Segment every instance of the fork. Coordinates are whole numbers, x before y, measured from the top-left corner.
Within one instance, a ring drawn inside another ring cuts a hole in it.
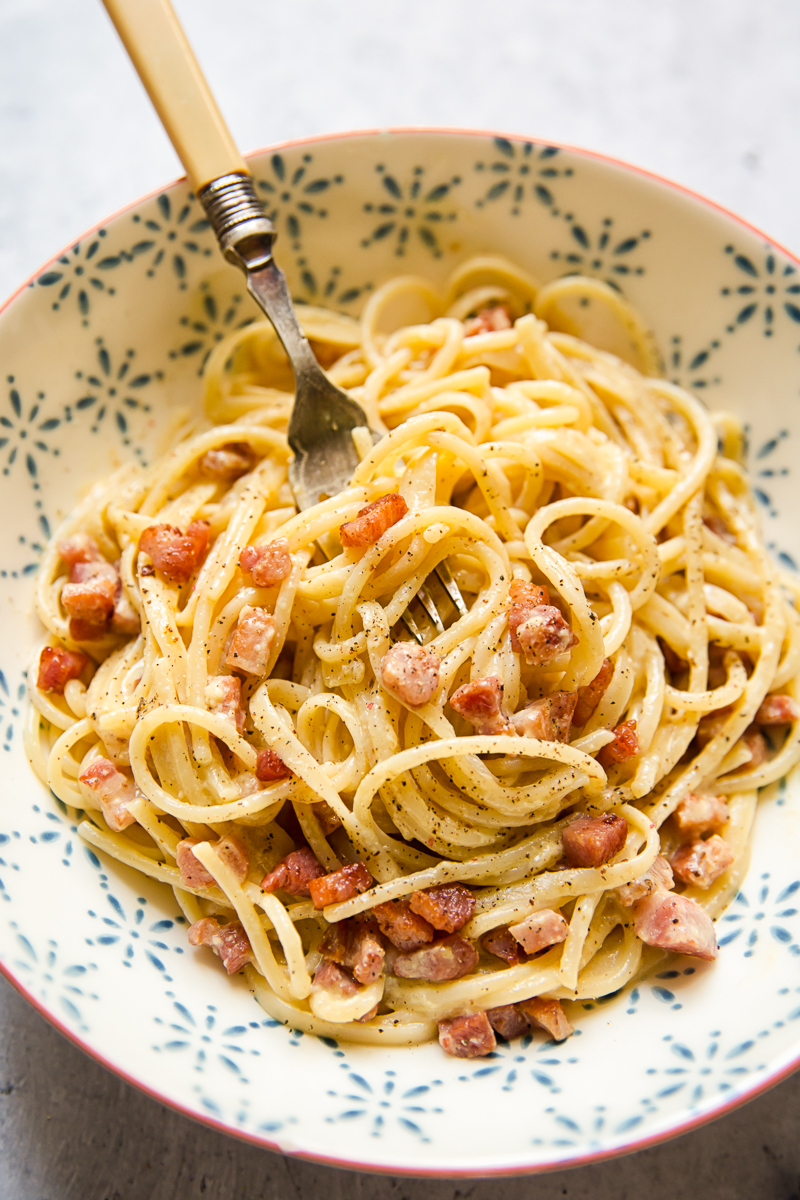
[[[169,136],[211,224],[225,258],[246,273],[247,289],[272,323],[292,365],[295,378],[295,399],[286,435],[294,456],[289,468],[289,480],[300,511],[345,490],[359,461],[353,431],[363,429],[376,441],[381,436],[370,430],[364,410],[326,377],[300,327],[284,275],[271,254],[276,231],[256,195],[252,179],[226,125],[169,0],[104,0],[105,7]],[[416,594],[424,615],[421,624],[408,609],[402,618],[411,635],[422,644],[445,630],[441,614],[427,583]],[[468,613],[462,594],[445,562],[434,571],[446,595],[460,617]]]

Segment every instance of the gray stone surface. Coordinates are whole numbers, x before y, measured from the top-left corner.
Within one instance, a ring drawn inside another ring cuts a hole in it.
[[[638,163],[714,197],[795,250],[800,250],[800,144],[798,140],[800,16],[797,0],[358,0],[224,0],[178,0],[178,9],[241,147],[246,150],[286,138],[355,127],[428,124],[489,128],[588,146]],[[399,1180],[351,1174],[271,1155],[195,1125],[123,1084],[63,1039],[0,980],[0,1200],[221,1200],[324,1196],[329,1200],[455,1199],[626,1200],[700,1197],[704,1200],[798,1200],[800,1076],[705,1129],[624,1159],[531,1179],[462,1182]],[[174,156],[97,0],[0,0],[0,298],[8,294],[53,253],[112,210],[179,173]],[[250,30],[243,40],[222,27],[227,20]],[[246,45],[250,67],[243,71],[240,45]]]

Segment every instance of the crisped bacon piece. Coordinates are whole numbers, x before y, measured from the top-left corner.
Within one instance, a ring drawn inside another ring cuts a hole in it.
[[[151,558],[154,567],[167,581],[182,583],[187,581],[197,569],[206,553],[210,532],[209,523],[199,519],[188,526],[185,535],[176,527],[164,524],[149,526],[143,532],[139,541],[139,550]]]
[[[186,838],[179,842],[176,849],[176,860],[183,882],[189,887],[199,888],[213,885],[215,880],[205,867],[194,855],[193,848],[200,843],[202,839],[194,838]],[[210,844],[220,859],[231,869],[240,884],[246,880],[249,870],[249,855],[242,843],[235,836],[228,836]]]
[[[516,733],[523,736],[566,743],[569,739],[573,716],[578,696],[576,692],[557,691],[530,704],[511,717]]]
[[[323,957],[351,970],[358,981],[365,986],[378,979],[383,972],[385,952],[377,921],[370,916],[347,919],[330,925],[319,946],[320,952]]]
[[[313,879],[309,881],[309,891],[315,908],[320,909],[334,903],[339,903],[352,898],[370,888],[373,882],[373,877],[363,862],[347,864],[338,870]]]
[[[588,722],[606,691],[614,674],[614,662],[607,657],[603,662],[599,672],[590,683],[579,688],[577,692],[577,701],[573,717],[573,724],[580,729]]]
[[[248,545],[240,552],[239,565],[244,575],[249,576],[256,587],[271,587],[281,582],[290,575],[293,563],[289,550],[289,541],[285,538],[278,538],[263,546]]]
[[[62,560],[71,568],[78,563],[85,563],[102,560],[102,556],[94,539],[85,533],[79,532],[57,543],[56,548]]]
[[[517,637],[527,664],[539,667],[545,666],[568,651],[578,643],[578,639],[556,606],[548,605],[541,605],[536,607],[528,618],[517,627]]]
[[[698,840],[682,847],[673,855],[671,863],[674,874],[683,883],[707,890],[733,863],[735,856],[727,842],[716,833],[706,840]]]
[[[69,581],[62,586],[61,601],[71,621],[79,622],[83,626],[96,628],[95,638],[102,635],[113,612],[119,583],[119,574],[111,563],[102,560],[89,562],[79,561],[71,567]],[[87,640],[84,629],[84,637],[80,640]]]
[[[460,687],[450,698],[450,706],[474,726],[476,734],[506,734],[515,732],[514,725],[502,707],[503,685],[499,677],[491,676],[477,679]]]
[[[411,910],[409,900],[405,898],[385,902],[376,906],[372,911],[382,932],[394,946],[402,952],[412,951],[433,940],[435,932],[431,924],[421,916]]]
[[[231,442],[206,452],[199,461],[199,469],[202,475],[215,481],[233,481],[251,470],[257,457],[247,442]]]
[[[360,990],[351,975],[335,962],[329,959],[325,959],[315,972],[313,981],[314,986],[347,997],[354,995]]]
[[[341,545],[346,548],[362,548],[376,543],[385,532],[408,513],[408,505],[399,493],[388,493],[361,509],[353,520],[344,523],[340,528]]]
[[[670,890],[674,887],[673,874],[669,861],[662,855],[658,855],[647,872],[628,883],[617,888],[616,893],[619,902],[625,907],[629,907],[658,890]]]
[[[140,618],[127,596],[122,589],[121,579],[119,580],[116,597],[110,623],[110,630],[119,635],[129,637],[139,633],[141,626]]]
[[[517,632],[520,625],[529,619],[538,607],[550,605],[550,599],[549,592],[546,586],[541,586],[519,580],[513,580],[509,589],[509,600],[508,619],[512,648],[515,652],[520,652],[521,648]]]
[[[244,728],[245,715],[241,702],[241,681],[237,676],[229,675],[211,677],[206,684],[205,693],[206,704],[209,712],[219,715],[234,726],[240,734]]]
[[[682,835],[691,839],[699,838],[702,834],[719,831],[729,820],[728,802],[723,797],[690,792],[679,804],[673,814],[673,818]]]
[[[599,764],[605,769],[615,764],[627,761],[639,753],[636,719],[625,721],[613,729],[614,740],[603,747],[596,756]]]
[[[676,893],[658,890],[637,903],[634,909],[635,932],[645,943],[678,953],[688,954],[710,961],[717,957],[717,945],[714,925],[707,912],[692,899]]]
[[[770,694],[765,697],[755,715],[754,722],[757,726],[768,727],[786,725],[800,718],[800,708],[791,696],[784,694]]]
[[[574,1028],[567,1018],[559,1001],[538,997],[519,1002],[517,1006],[532,1024],[543,1028],[556,1041],[562,1041],[574,1032]]]
[[[280,889],[291,895],[310,895],[309,885],[311,881],[325,875],[325,869],[318,861],[309,847],[303,847],[292,852],[283,859],[261,880],[260,887],[262,891],[273,892]]]
[[[412,893],[409,899],[410,910],[421,916],[437,930],[451,934],[461,929],[472,917],[475,907],[475,895],[466,885],[458,883],[446,883]]]
[[[529,1022],[525,1015],[513,1003],[487,1010],[487,1017],[494,1031],[505,1041],[510,1041],[526,1032],[529,1028]]]
[[[501,926],[486,933],[481,939],[482,948],[494,956],[502,959],[512,966],[516,966],[520,961],[520,945],[512,935],[507,926]]]
[[[119,771],[112,761],[103,757],[95,757],[79,776],[79,782],[93,792],[100,805],[105,820],[111,830],[120,832],[132,824],[135,819],[128,810],[127,805],[136,798],[136,789],[133,780]]]
[[[58,647],[46,646],[42,650],[38,664],[37,686],[40,691],[63,694],[65,686],[70,680],[77,679],[90,661],[87,655]]]
[[[255,776],[261,782],[271,782],[291,777],[294,773],[272,749],[258,749]]]
[[[275,634],[275,619],[265,608],[244,605],[240,612],[236,628],[225,663],[231,669],[259,677],[265,675],[270,650]]]
[[[486,1012],[477,1012],[460,1016],[447,1020],[439,1020],[439,1042],[445,1052],[452,1056],[462,1058],[482,1057],[492,1052],[496,1046],[496,1040]]]
[[[384,687],[412,707],[418,707],[429,702],[435,693],[439,683],[440,661],[439,657],[416,642],[396,642],[383,658],[380,665],[381,681]]]
[[[471,942],[457,934],[453,934],[416,950],[398,955],[394,961],[393,972],[397,977],[420,979],[436,982],[461,978],[474,970],[478,961],[478,954]]]
[[[627,821],[615,814],[607,813],[600,817],[580,816],[570,824],[564,827],[562,834],[565,858],[569,867],[599,867],[614,857],[625,845],[628,829]]]
[[[512,328],[511,312],[506,304],[497,304],[483,308],[474,316],[467,318],[464,323],[464,337],[468,338],[485,332],[496,332]]]
[[[509,927],[509,932],[527,954],[534,954],[548,947],[561,943],[566,939],[569,929],[567,921],[560,912],[550,909],[542,909],[533,913],[522,921]]]
[[[237,973],[248,963],[254,961],[249,941],[242,925],[237,921],[222,925],[213,918],[203,918],[188,928],[188,940],[192,946],[208,945],[220,958],[229,975]]]

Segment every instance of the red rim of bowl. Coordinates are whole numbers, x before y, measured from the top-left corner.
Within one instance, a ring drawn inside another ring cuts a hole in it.
[[[692,1131],[724,1116],[781,1083],[800,1068],[800,1049],[790,1062],[770,1076],[710,1111],[698,1114],[666,1129],[621,1145],[544,1163],[503,1167],[476,1167],[459,1169],[386,1166],[333,1157],[302,1150],[285,1150],[280,1144],[236,1128],[191,1109],[136,1079],[76,1035],[30,993],[4,963],[0,962],[0,972],[37,1012],[73,1044],[118,1077],[159,1103],[198,1123],[261,1148],[327,1166],[369,1173],[445,1179],[533,1175],[585,1166],[646,1149]],[[542,144],[614,166],[686,196],[700,205],[715,211],[764,240],[800,267],[800,258],[753,225],[722,205],[683,185],[609,155],[564,143],[545,140]],[[256,150],[247,155],[248,159],[271,152],[339,140],[406,134],[504,138],[510,141],[537,142],[534,138],[519,134],[448,127],[402,126],[348,131],[289,140]],[[185,180],[184,175],[167,184],[154,189],[92,226],[32,274],[0,307],[0,314],[69,248],[127,212]]]

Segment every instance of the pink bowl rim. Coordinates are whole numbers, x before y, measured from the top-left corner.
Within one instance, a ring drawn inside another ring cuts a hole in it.
[[[266,1150],[326,1166],[367,1173],[418,1178],[458,1179],[527,1176],[578,1168],[631,1154],[679,1137],[723,1117],[775,1087],[800,1069],[800,1050],[787,1064],[719,1106],[626,1144],[576,1155],[575,1157],[527,1165],[455,1169],[431,1167],[414,1169],[401,1166],[386,1166],[333,1157],[302,1150],[285,1150],[277,1143],[199,1113],[138,1080],[79,1037],[32,995],[6,964],[0,961],[0,973],[48,1023],[79,1049],[121,1079],[155,1101],[204,1126]],[[684,185],[612,155],[548,139],[540,140],[524,134],[444,126],[393,126],[344,131],[287,140],[251,151],[244,158],[249,159],[269,153],[330,142],[390,135],[417,135],[494,138],[545,145],[615,167],[686,197],[734,222],[782,253],[800,268],[800,257],[725,206]],[[143,203],[185,181],[185,174],[140,196],[87,229],[30,275],[0,306],[0,315],[46,270],[76,244]]]

